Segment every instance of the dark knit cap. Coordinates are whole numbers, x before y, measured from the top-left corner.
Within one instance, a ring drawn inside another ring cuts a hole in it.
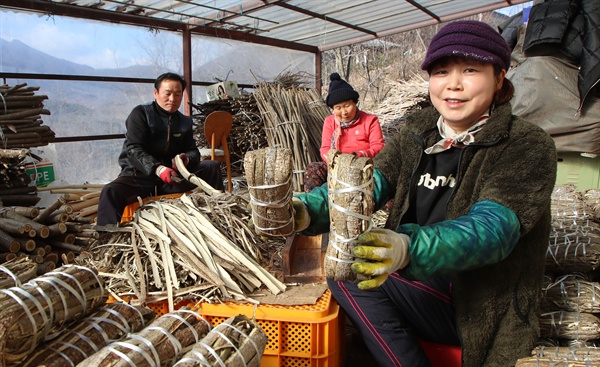
[[[482,22],[471,20],[454,21],[448,24],[439,31],[432,39],[427,52],[426,57],[420,68],[427,71],[433,63],[442,57],[453,56],[463,57],[476,60],[480,62],[493,64],[498,66],[502,69],[508,70],[510,66],[511,56],[511,51],[508,45],[500,33],[487,24]]]
[[[329,76],[331,81],[329,87],[329,92],[327,96],[325,101],[327,106],[332,107],[336,104],[349,100],[358,101],[359,97],[359,93],[354,90],[352,86],[342,79],[338,73],[333,73]]]

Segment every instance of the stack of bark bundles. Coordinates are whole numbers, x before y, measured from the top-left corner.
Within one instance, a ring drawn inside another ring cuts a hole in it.
[[[0,206],[9,206],[13,205],[24,206],[34,206],[41,200],[37,194],[37,190],[35,186],[31,184],[32,180],[24,168],[24,162],[26,158],[30,153],[30,149],[0,149]]]
[[[237,367],[258,367],[268,340],[266,335],[255,321],[249,319],[243,315],[239,315],[231,317],[220,324],[212,330],[177,362],[174,367],[218,366]]]
[[[93,244],[99,241],[99,232],[91,225],[82,223],[70,222],[71,218],[68,212],[72,212],[73,208],[69,205],[62,196],[45,208],[13,206],[0,209],[0,263],[23,255],[29,257],[38,264],[38,275],[42,274],[64,264],[72,263],[75,257]]]
[[[49,98],[44,95],[35,95],[35,92],[39,90],[39,87],[27,87],[27,83],[22,83],[14,86],[0,85],[0,125],[3,136],[4,148],[27,148],[47,145],[50,142],[54,141],[55,133],[47,126],[42,126],[41,114],[50,115],[50,111],[44,108],[42,101]]]
[[[150,308],[143,306],[133,306],[123,302],[106,304],[82,319],[77,321],[70,327],[61,331],[56,337],[38,346],[35,351],[19,364],[20,367],[35,367],[39,366],[54,367],[74,366],[114,341],[121,340],[131,333],[138,332],[148,325],[155,317],[155,313]]]
[[[294,215],[292,203],[292,151],[287,148],[265,148],[247,152],[244,159],[245,175],[249,191],[253,222],[257,233],[273,236],[290,236],[294,231]]]
[[[6,366],[17,363],[32,353],[35,349],[45,338],[65,328],[72,322],[85,316],[94,309],[105,303],[106,299],[103,283],[95,270],[77,266],[64,266],[55,271],[33,279],[22,285],[0,290],[0,366]]]
[[[182,308],[157,318],[149,325],[137,333],[130,334],[124,339],[110,343],[105,347],[80,362],[77,366],[84,367],[94,367],[171,366],[179,360],[185,352],[195,344],[201,342],[202,338],[210,331],[211,325],[197,313],[186,308]]]
[[[600,262],[600,230],[599,219],[594,210],[597,195],[579,192],[573,185],[557,185],[552,195],[552,227],[548,249],[546,255],[546,283],[542,290],[541,314],[539,319],[541,336],[540,345],[533,352],[531,357],[521,358],[515,366],[522,367],[586,366],[600,365],[600,354],[594,346],[600,339],[600,287],[598,269]]]
[[[355,259],[352,253],[357,237],[361,234],[371,229],[373,225],[372,217],[374,208],[373,191],[373,163],[371,159],[366,157],[357,157],[351,154],[343,154],[335,149],[331,149],[328,154],[328,189],[330,224],[329,242],[324,262],[324,272],[326,277],[336,281],[349,280],[355,280],[356,276],[351,270],[351,265]]]

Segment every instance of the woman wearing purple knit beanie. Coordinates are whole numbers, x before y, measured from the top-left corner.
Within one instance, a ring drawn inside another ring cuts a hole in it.
[[[487,24],[475,21],[456,21],[446,25],[433,38],[421,67],[429,74],[429,93],[433,106],[407,116],[405,125],[386,145],[374,159],[374,198],[379,208],[392,198],[394,203],[384,229],[372,229],[355,239],[353,271],[368,278],[359,282],[327,280],[329,287],[380,366],[431,366],[421,346],[422,341],[461,347],[463,367],[514,366],[518,358],[529,355],[539,337],[539,302],[551,221],[550,198],[556,178],[556,153],[553,139],[540,128],[512,114],[510,101],[515,90],[505,75],[510,66],[510,49],[499,33]],[[296,197],[304,204],[296,207],[300,234],[311,235],[329,231],[327,188],[323,186]]]

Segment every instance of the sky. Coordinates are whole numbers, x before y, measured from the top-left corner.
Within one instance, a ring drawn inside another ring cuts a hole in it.
[[[31,47],[53,56],[98,69],[127,67],[133,65],[149,65],[153,64],[148,46],[148,39],[153,36],[146,28],[111,24],[106,22],[97,22],[89,20],[82,20],[66,17],[54,17],[32,13],[0,11],[0,38],[10,41],[17,39]],[[501,12],[507,15],[512,15],[522,10],[523,6],[532,6],[530,2],[521,5],[517,5],[502,9]],[[180,38],[167,32],[161,32],[160,37],[166,37],[168,42],[181,42]],[[57,42],[57,40],[68,40],[64,42]]]

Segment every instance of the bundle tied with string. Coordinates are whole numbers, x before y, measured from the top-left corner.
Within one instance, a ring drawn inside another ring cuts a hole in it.
[[[325,276],[336,281],[347,280],[355,280],[356,276],[351,270],[351,265],[355,260],[352,251],[359,235],[371,229],[373,225],[372,217],[374,208],[373,191],[373,163],[370,157],[357,157],[351,154],[343,154],[335,149],[331,149],[328,154],[328,189],[330,224],[330,230],[329,241],[324,262],[324,268]]]
[[[219,366],[236,367],[259,367],[264,350],[268,341],[268,337],[257,323],[245,316],[240,314],[229,318],[214,328],[198,343],[179,360],[173,367]]]
[[[287,148],[265,148],[247,152],[244,158],[244,167],[246,180],[248,184],[253,223],[257,233],[272,236],[290,236],[294,231],[294,215],[292,203],[292,151]]]
[[[66,265],[40,277],[35,278],[20,286],[0,290],[0,366],[5,366],[17,363],[32,353],[41,342],[52,337],[59,332],[63,330],[73,321],[82,318],[107,301],[103,282],[99,277],[96,270],[79,266]]]
[[[146,327],[137,333],[128,334],[126,338],[118,341],[114,341],[81,362],[76,366],[83,367],[93,366],[98,367],[171,366],[183,356],[189,348],[200,341],[211,330],[211,325],[196,312],[185,307],[166,314],[156,319]]]
[[[155,318],[155,312],[146,306],[135,306],[122,302],[108,304],[98,309],[83,319],[75,323],[72,328],[65,329],[55,338],[41,345],[20,364],[21,367],[34,367],[38,366],[53,367],[74,366],[113,341],[125,338],[128,334],[140,331]]]

